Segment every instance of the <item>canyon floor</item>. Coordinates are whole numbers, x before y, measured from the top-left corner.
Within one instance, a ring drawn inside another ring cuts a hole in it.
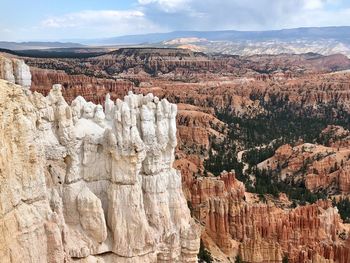
[[[9,60],[21,59],[29,66],[31,81],[29,86],[25,78],[14,77],[12,81],[27,88],[34,97],[32,103],[42,114],[45,122],[36,124],[39,132],[54,132],[67,151],[72,151],[69,133],[60,131],[60,125],[69,126],[68,110],[60,108],[57,92],[67,101],[66,107],[82,107],[91,100],[86,119],[94,119],[94,124],[82,126],[82,130],[92,131],[91,125],[100,125],[97,113],[102,110],[108,115],[109,104],[123,100],[132,108],[134,94],[141,94],[157,105],[158,99],[164,102],[164,110],[159,110],[143,102],[153,114],[136,115],[141,121],[160,121],[172,111],[171,105],[177,104],[176,135],[170,124],[164,124],[168,129],[155,131],[158,137],[167,139],[156,147],[147,136],[154,128],[150,125],[138,129],[147,155],[133,162],[133,169],[140,169],[148,182],[141,191],[138,179],[132,180],[135,189],[123,190],[118,180],[105,181],[111,172],[107,169],[103,174],[106,178],[95,178],[110,143],[114,142],[106,133],[100,137],[107,143],[96,142],[93,136],[83,139],[82,162],[82,185],[78,185],[74,176],[60,186],[58,182],[50,182],[51,203],[64,203],[58,209],[69,208],[77,197],[78,206],[72,213],[58,212],[58,225],[63,225],[62,218],[69,218],[67,226],[70,255],[75,260],[109,252],[110,261],[120,259],[113,252],[124,257],[138,256],[140,261],[159,262],[192,262],[199,248],[198,259],[203,262],[296,263],[349,263],[350,257],[350,61],[346,56],[338,54],[326,56],[310,53],[298,55],[254,55],[250,56],[212,55],[174,48],[124,48],[110,52],[79,56],[72,55],[18,56],[6,53],[0,54],[7,58],[0,60],[0,78],[10,80],[6,70]],[[129,248],[122,245],[136,231],[126,218],[138,209],[133,208],[126,214],[117,207],[110,195],[133,192],[145,199],[144,204],[139,198],[131,201],[139,210],[134,219],[142,228],[140,241],[132,240]],[[51,225],[39,230],[51,233],[51,254],[63,245],[55,227]],[[59,162],[48,162],[40,169],[50,174],[53,164],[61,171],[70,160],[56,156]],[[132,173],[116,167],[137,157],[126,154],[123,161],[109,160],[119,176]],[[178,188],[175,169],[181,171],[182,193]],[[158,187],[171,192],[174,198],[165,199]],[[145,175],[158,176],[160,170],[164,178],[153,181]],[[60,191],[67,191],[66,200],[60,201]],[[127,233],[121,228],[115,226],[121,223],[131,230]],[[61,84],[59,92],[51,91],[54,84]],[[75,222],[80,215],[86,215],[86,221]],[[30,156],[22,156],[23,162],[30,163]],[[73,196],[75,187],[81,193],[78,197]],[[60,118],[55,119],[50,111],[57,112]],[[75,242],[89,248],[81,250]],[[172,231],[172,236],[167,236],[167,230]],[[11,98],[20,95],[6,94]],[[21,169],[29,173],[27,166]],[[157,233],[152,239],[149,233]],[[162,180],[173,183],[165,185]],[[78,124],[80,117],[73,121]],[[66,252],[58,255],[63,258]],[[201,236],[199,245],[199,227]]]

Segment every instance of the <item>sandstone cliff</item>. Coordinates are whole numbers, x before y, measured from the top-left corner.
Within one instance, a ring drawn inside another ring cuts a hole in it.
[[[187,49],[165,48],[120,48],[120,49],[97,56],[93,56],[86,58],[59,58],[25,58],[26,62],[31,66],[48,69],[63,70],[70,74],[78,75],[79,74],[91,75],[95,77],[116,77],[136,78],[141,79],[149,77],[156,77],[169,80],[179,80],[189,82],[196,82],[208,77],[211,78],[221,76],[242,76],[271,77],[271,75],[286,76],[290,77],[313,73],[324,72],[333,72],[339,70],[345,70],[350,68],[350,61],[346,56],[338,54],[336,55],[324,56],[316,54],[301,54],[299,55],[293,54],[241,56],[205,54],[200,52],[193,52]]]
[[[258,164],[258,168],[271,170],[277,172],[280,179],[289,182],[293,184],[302,182],[305,183],[306,188],[313,192],[322,191],[327,194],[350,194],[350,150],[347,146],[349,142],[344,138],[336,142],[330,140],[334,147],[329,147],[316,144],[305,143],[293,147],[288,144],[282,146],[277,149],[274,156]]]
[[[3,262],[195,262],[199,247],[199,228],[192,219],[181,189],[181,177],[179,172],[172,168],[176,143],[176,106],[165,100],[160,100],[150,94],[146,96],[130,94],[115,103],[107,97],[104,112],[101,105],[96,105],[80,97],[76,98],[70,107],[64,100],[60,85],[55,85],[46,98],[38,93],[25,95],[21,87],[0,80],[0,120],[1,124],[0,137],[1,153],[0,164],[0,230],[1,234],[0,257]]]
[[[25,64],[23,60],[21,60],[13,58],[8,58],[1,56],[0,57],[0,79],[4,79],[12,83],[15,83],[19,85],[28,89],[30,88],[31,84],[31,75],[30,71],[29,66]]]
[[[283,255],[287,255],[291,263],[332,262],[347,263],[350,259],[350,240],[349,225],[343,225],[337,210],[329,201],[320,201],[315,204],[290,208],[283,208],[278,203],[269,201],[266,203],[260,202],[256,196],[246,192],[243,184],[236,179],[234,173],[223,173],[218,178],[199,178],[193,183],[192,192],[193,215],[204,225],[204,243],[210,248],[214,257],[219,259],[223,262],[234,262],[235,255],[239,254],[244,262],[254,263],[271,262],[282,262]]]
[[[96,78],[89,76],[80,74],[76,75],[71,75],[59,70],[55,71],[35,68],[30,69],[32,76],[32,83],[31,90],[39,92],[47,96],[53,84],[60,83],[62,86],[62,92],[65,99],[68,103],[72,102],[77,96],[82,96],[87,100],[91,101],[97,104],[103,104],[107,93],[111,94],[111,99],[115,100],[118,98],[122,98],[127,95],[128,91],[133,89],[133,85],[132,82],[124,80],[118,80],[102,78]]]
[[[282,261],[283,254],[287,254],[292,262],[349,262],[349,226],[343,225],[336,210],[327,202],[291,208],[289,200],[284,200],[282,205],[274,200],[262,204],[256,196],[245,191],[242,183],[238,181],[232,173],[228,174],[224,173],[218,178],[199,178],[208,146],[212,141],[212,137],[225,137],[226,125],[215,118],[215,112],[224,112],[236,117],[252,117],[267,114],[269,104],[284,101],[283,106],[290,107],[294,114],[306,113],[321,116],[328,112],[321,111],[323,106],[332,107],[332,118],[338,118],[338,111],[350,112],[349,73],[341,72],[330,74],[319,74],[324,71],[329,72],[339,60],[328,62],[324,65],[320,59],[306,59],[299,56],[258,56],[240,59],[236,57],[222,58],[209,58],[199,54],[183,52],[176,58],[174,51],[162,53],[143,51],[124,50],[103,56],[85,60],[62,59],[58,60],[38,59],[26,59],[34,66],[52,70],[32,69],[33,77],[32,89],[48,95],[53,83],[63,83],[62,94],[68,101],[72,101],[77,95],[82,95],[97,104],[105,101],[105,94],[110,93],[113,100],[124,97],[131,86],[134,91],[145,94],[151,92],[160,98],[166,97],[170,101],[179,105],[179,112],[177,116],[178,140],[177,159],[173,164],[183,172],[183,188],[188,199],[192,204],[192,213],[202,224],[205,230],[202,236],[204,243],[221,262],[234,261],[234,257],[238,252],[246,262],[259,263],[263,262],[274,263]],[[334,159],[324,155],[318,167],[323,174],[309,178],[307,185],[316,191],[334,184],[345,193],[349,190],[348,170],[331,177],[329,171],[334,165]],[[102,207],[108,227],[92,228],[83,218],[80,226],[85,228],[89,236],[96,236],[96,240],[103,240],[106,232],[109,239],[111,232],[105,206],[108,195],[101,195],[95,188],[91,191],[101,200],[101,206],[95,200],[91,210],[98,211]],[[308,150],[300,148],[288,166],[291,170],[303,168],[303,160],[310,156],[317,156]],[[98,200],[83,189],[76,206],[78,213],[85,214],[84,199]],[[88,154],[82,153],[85,167],[84,174],[90,171],[101,170],[100,164],[92,167],[88,163],[99,163]],[[84,141],[83,146],[94,152],[101,152],[101,147]],[[345,148],[349,146],[330,142],[324,149]],[[103,261],[113,260],[115,253],[108,250],[103,255]],[[281,152],[281,158],[288,160],[291,151],[288,146]],[[61,166],[63,170],[73,161],[70,154]],[[96,216],[95,222],[103,222],[103,218],[93,211]],[[124,78],[131,81],[118,81],[105,78]],[[102,254],[88,257],[83,260],[94,260]],[[110,100],[107,101],[105,114],[108,116]],[[344,156],[335,149],[334,157]],[[150,215],[150,222],[161,222]],[[76,240],[80,240],[78,229],[74,235]],[[75,104],[86,103],[80,98]],[[313,174],[313,167],[307,172]],[[99,117],[93,122],[100,123]],[[299,176],[295,180],[305,179]],[[314,149],[321,149],[319,145]],[[282,194],[280,200],[285,199]]]
[[[323,107],[332,107],[336,112],[332,113],[336,118],[340,111],[350,112],[349,73],[345,71],[334,72],[337,65],[341,65],[339,69],[347,69],[350,64],[349,60],[343,65],[343,60],[337,56],[324,57],[310,54],[304,55],[253,56],[249,57],[223,56],[207,56],[201,53],[195,53],[184,50],[134,49],[122,49],[100,56],[87,59],[53,59],[25,58],[31,67],[33,78],[32,89],[47,95],[53,83],[63,83],[63,94],[70,103],[78,94],[95,103],[102,103],[106,93],[110,93],[112,99],[121,98],[131,89],[140,93],[152,92],[160,97],[166,97],[170,102],[190,104],[204,108],[209,108],[219,111],[228,111],[234,115],[251,117],[266,111],[266,104],[273,102],[283,102],[295,112],[318,116],[328,114]]]

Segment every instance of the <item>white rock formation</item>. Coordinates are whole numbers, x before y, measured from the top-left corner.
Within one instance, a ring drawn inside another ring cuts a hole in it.
[[[129,93],[124,99],[114,102],[107,98],[104,113],[102,107],[86,101],[81,97],[76,98],[70,107],[61,95],[61,85],[55,85],[47,97],[36,93],[26,95],[19,86],[0,80],[0,254],[1,262],[105,262],[195,262],[199,247],[200,230],[198,225],[194,223],[182,192],[180,172],[172,168],[176,143],[176,105],[169,103],[166,99],[160,100],[151,94],[146,96]]]
[[[31,85],[31,75],[29,66],[24,63],[24,61],[17,59],[13,58],[9,59],[11,58],[0,57],[0,79],[4,79],[12,83],[18,84],[26,89],[29,89]]]

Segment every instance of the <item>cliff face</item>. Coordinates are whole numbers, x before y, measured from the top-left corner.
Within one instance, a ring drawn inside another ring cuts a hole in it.
[[[31,65],[54,70],[32,69],[33,77],[32,89],[48,95],[53,83],[63,83],[62,94],[70,102],[79,94],[101,105],[105,100],[105,94],[110,92],[112,100],[124,97],[130,89],[145,94],[151,92],[160,98],[166,97],[170,101],[179,104],[177,119],[179,145],[176,152],[177,159],[173,164],[183,173],[183,187],[186,197],[190,201],[193,216],[200,221],[204,229],[202,239],[213,255],[223,262],[234,262],[234,257],[238,252],[247,263],[280,263],[284,254],[288,255],[291,262],[326,262],[349,262],[349,226],[343,225],[336,210],[327,202],[293,208],[289,200],[260,202],[256,195],[245,192],[243,184],[236,179],[233,173],[224,173],[218,178],[200,178],[209,145],[213,142],[213,137],[220,138],[227,137],[227,126],[214,117],[216,112],[223,112],[232,117],[255,117],[269,113],[268,103],[282,103],[283,107],[290,107],[293,114],[304,113],[315,116],[321,116],[330,111],[322,111],[322,106],[331,107],[331,113],[335,120],[340,112],[350,112],[349,73],[341,72],[321,75],[320,71],[329,71],[339,60],[323,63],[324,58],[309,59],[298,56],[255,56],[248,59],[209,57],[186,52],[159,54],[147,51],[137,52],[124,50],[103,56],[84,60],[63,59],[59,60],[29,59]],[[105,144],[113,144],[114,139],[97,139],[88,132],[85,139],[78,139],[78,151],[79,158],[69,154],[60,163],[62,177],[70,177],[71,191],[63,201],[63,217],[67,231],[62,234],[62,246],[65,250],[64,255],[84,262],[101,258],[106,262],[120,260],[119,255],[133,255],[127,259],[131,262],[137,262],[143,254],[146,262],[154,246],[158,260],[165,260],[163,249],[174,256],[167,261],[185,260],[177,256],[180,250],[178,245],[179,236],[175,230],[173,235],[164,237],[162,230],[163,220],[169,221],[165,198],[157,203],[150,198],[159,195],[160,190],[150,195],[132,190],[142,197],[144,205],[150,203],[153,210],[145,213],[149,226],[140,229],[141,238],[132,241],[133,246],[129,248],[117,245],[121,231],[138,220],[145,222],[143,214],[130,222],[110,213],[109,202],[116,191],[111,194],[115,181],[109,177],[115,162],[105,157]],[[349,175],[344,164],[344,172],[331,174],[329,170],[335,166],[334,158],[345,159],[349,144],[339,144],[335,141],[324,147],[319,146],[294,149],[286,145],[278,151],[278,161],[272,160],[267,165],[276,166],[279,159],[288,164],[288,174],[300,171],[308,157],[315,158],[315,167],[306,170],[310,174],[317,168],[317,176],[301,177],[297,173],[296,180],[309,180],[306,184],[313,192],[327,187],[332,190],[335,182],[336,189],[346,194],[349,188]],[[73,101],[72,112],[73,125],[80,131],[90,129],[85,120],[91,118],[91,111],[98,115],[92,122],[100,126],[111,127],[110,112],[113,104],[108,98],[105,108],[107,124],[101,120],[100,107],[90,105],[85,107],[86,102],[80,98]],[[149,166],[150,159],[146,157],[140,167],[142,181],[146,182],[144,169],[157,173],[159,169],[152,169],[161,163],[157,157],[152,158],[156,164]],[[64,203],[71,204],[76,196],[75,192],[82,192],[76,200],[76,213],[64,210]],[[82,164],[78,172],[70,171],[64,172],[77,158]],[[149,228],[156,229],[155,239],[171,241],[147,241],[150,233]],[[140,136],[146,145],[154,145],[145,141],[141,123],[136,121]],[[60,125],[57,120],[48,121],[57,135]],[[124,125],[112,125],[112,134],[128,134],[128,128],[119,133],[116,128]],[[320,162],[316,162],[318,151],[327,153],[327,148],[332,156],[321,155]],[[141,157],[132,157],[138,172]],[[92,224],[83,219],[92,212],[94,220]],[[124,152],[116,154],[109,150],[113,158],[122,158]],[[93,177],[95,173],[102,174],[103,183]],[[87,183],[87,189],[74,184],[81,181]],[[101,77],[130,79],[126,81],[106,79]],[[165,187],[163,182],[155,181],[156,187]],[[116,142],[124,141],[123,136],[116,136]],[[111,226],[122,225],[113,233]],[[99,162],[111,163],[105,169]],[[122,186],[137,183],[121,181]],[[81,124],[79,114],[87,116]],[[145,134],[154,133],[153,129],[146,129]],[[91,199],[91,208],[83,204]],[[133,207],[139,207],[139,201],[133,201]],[[78,213],[82,221],[73,221]],[[59,244],[59,238],[52,238],[54,244]],[[194,255],[194,249],[185,249],[188,253]],[[167,159],[168,153],[160,157],[163,161]],[[127,210],[127,214],[138,214],[133,211]],[[190,247],[195,243],[184,241]],[[136,234],[133,229],[127,236]],[[348,67],[347,62],[339,69]],[[150,152],[159,152],[151,147]],[[116,214],[124,216],[118,209]],[[50,253],[56,253],[55,246]],[[100,206],[94,195],[101,201]],[[138,156],[138,148],[133,155]],[[98,240],[103,245],[95,245]],[[159,119],[157,110],[155,120]],[[119,173],[128,175],[129,171]],[[58,70],[67,70],[69,74]]]
[[[208,77],[227,76],[240,76],[244,75],[269,77],[277,73],[283,76],[300,76],[306,74],[321,72],[331,72],[339,70],[345,70],[350,68],[350,60],[345,56],[340,54],[336,55],[324,56],[316,54],[306,54],[294,55],[290,54],[270,55],[239,56],[225,55],[209,55],[184,49],[168,48],[120,48],[120,49],[97,56],[83,59],[25,58],[27,63],[31,66],[48,69],[59,69],[71,74],[81,74],[92,75],[96,77],[106,77],[111,76],[139,78],[156,77],[163,79],[179,80],[192,82],[196,82]]]
[[[12,83],[15,83],[19,85],[28,89],[30,88],[31,84],[31,75],[29,66],[25,64],[23,60],[16,59],[12,58],[8,58],[0,56],[0,79],[4,79]]]
[[[325,201],[320,201],[312,205],[301,206],[293,209],[289,208],[285,209],[280,204],[270,202],[263,203],[255,196],[246,192],[243,184],[236,179],[234,173],[223,173],[217,178],[199,178],[193,183],[192,198],[193,214],[205,227],[203,236],[207,245],[212,248],[214,257],[222,258],[222,254],[216,253],[217,247],[234,261],[234,256],[239,252],[244,262],[281,262],[284,254],[288,255],[289,261],[294,263],[309,262],[350,262],[350,235],[348,225],[343,225],[336,208],[332,207],[331,202]],[[225,257],[222,261],[227,262]]]
[[[96,105],[80,97],[76,98],[70,107],[63,98],[61,86],[56,84],[46,97],[38,93],[25,95],[20,87],[0,80],[1,129],[0,133],[1,153],[0,229],[1,235],[0,255],[3,262],[107,262],[195,262],[199,247],[200,230],[191,217],[181,189],[181,177],[179,172],[172,168],[176,143],[176,106],[165,100],[160,100],[150,94],[146,96],[130,94],[115,103],[107,97],[104,112],[101,105]]]
[[[97,103],[102,103],[106,93],[110,93],[112,99],[121,98],[131,89],[140,93],[152,92],[160,97],[165,97],[173,103],[191,104],[196,106],[214,109],[219,111],[228,110],[239,117],[243,115],[251,117],[266,111],[266,104],[273,102],[282,102],[292,108],[294,112],[316,115],[328,114],[322,107],[330,107],[335,108],[334,117],[341,111],[350,112],[349,73],[332,71],[349,68],[350,64],[349,59],[346,64],[341,57],[337,56],[324,57],[315,55],[291,55],[242,57],[226,56],[209,56],[182,50],[122,49],[112,53],[87,59],[50,59],[26,58],[31,68],[33,79],[32,89],[47,94],[53,83],[63,83],[63,95],[69,102],[79,95],[83,95],[87,99]],[[341,65],[338,69],[334,65]]]
[[[274,156],[264,161],[257,166],[261,169],[269,169],[273,171],[278,171],[278,175],[282,180],[294,183],[305,183],[306,188],[313,192],[322,191],[328,194],[350,194],[350,151],[347,145],[349,143],[346,137],[337,142],[333,139],[329,139],[332,143],[332,147],[307,143],[292,147],[287,144],[278,148]],[[347,135],[346,131],[341,136]]]
[[[100,78],[96,78],[81,74],[77,75],[70,75],[62,71],[55,71],[35,68],[31,68],[32,82],[31,90],[39,92],[47,96],[53,84],[61,83],[62,87],[62,93],[66,101],[70,103],[78,96],[83,96],[86,100],[91,101],[97,104],[104,104],[106,94],[109,93],[112,100],[116,100],[118,98],[122,98],[133,88],[133,84],[129,81]]]
[[[236,179],[234,173],[223,173],[219,178],[211,178],[205,177],[194,180],[191,190],[191,202],[193,209],[193,214],[205,227],[205,232],[224,253],[231,256],[238,248],[233,241],[235,239],[231,236],[230,229],[231,222],[230,221],[232,205],[237,202],[243,199],[245,191],[244,185]]]
[[[1,235],[0,256],[3,262],[49,262],[49,257],[63,261],[63,252],[62,239],[55,238],[61,234],[58,225],[50,221],[55,219],[55,214],[51,211],[46,189],[45,178],[44,156],[35,142],[35,124],[31,120],[36,118],[35,107],[28,100],[19,86],[0,80],[0,121],[1,125],[0,136],[1,149],[0,156],[0,229]],[[48,243],[51,239],[55,245],[56,249],[51,249]]]
[[[177,136],[178,144],[176,150],[176,160],[173,165],[178,169],[181,170],[183,190],[187,200],[190,200],[191,192],[191,187],[195,175],[203,173],[204,169],[204,159],[207,153],[212,140],[214,137],[218,141],[223,140],[227,132],[227,125],[216,118],[211,112],[206,113],[201,108],[186,104],[178,104],[177,127]]]

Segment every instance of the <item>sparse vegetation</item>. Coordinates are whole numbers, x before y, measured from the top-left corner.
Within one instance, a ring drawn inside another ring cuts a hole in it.
[[[288,256],[286,255],[284,255],[282,261],[282,263],[288,263],[289,261]]]
[[[262,105],[267,113],[257,115],[253,117],[238,117],[228,109],[222,110],[218,110],[217,115],[219,119],[229,124],[230,129],[229,136],[232,140],[242,142],[245,149],[252,148],[261,145],[267,145],[274,140],[279,140],[283,143],[293,143],[301,139],[306,142],[319,142],[319,133],[330,124],[340,125],[348,129],[350,128],[350,121],[349,114],[342,108],[343,106],[335,103],[331,104],[320,104],[316,112],[310,107],[304,107],[295,105],[289,102],[288,95],[283,98],[279,98],[275,95],[271,95],[268,102],[264,101],[263,96],[251,95],[251,99],[260,101],[260,105]]]
[[[238,178],[242,178],[243,174],[242,170],[243,168],[243,164],[239,162],[238,163],[235,142],[228,138],[224,142],[220,143],[213,143],[209,151],[209,156],[204,164],[206,170],[209,171],[215,175],[218,175],[224,170],[228,171],[235,170],[236,174]]]
[[[320,199],[324,199],[327,197],[322,193],[311,193],[303,184],[297,185],[289,184],[285,182],[279,181],[277,176],[273,171],[264,169],[262,170],[256,169],[252,172],[256,177],[256,182],[254,187],[250,187],[250,191],[258,194],[262,196],[266,194],[270,194],[274,196],[274,197],[278,197],[279,193],[282,192],[286,194],[289,198],[291,200],[301,205],[308,203],[313,203]]]
[[[345,223],[350,223],[350,200],[346,198],[343,198],[338,201],[340,202],[335,202],[337,201],[333,200],[333,205],[337,207],[340,215],[342,219]]]
[[[210,253],[204,246],[202,239],[200,241],[200,247],[198,255],[198,258],[199,262],[208,263],[212,263],[213,261],[213,259]]]
[[[294,184],[291,182],[282,182],[278,180],[277,173],[282,168],[278,166],[276,171],[258,170],[256,165],[272,156],[277,148],[281,145],[287,143],[294,144],[298,141],[303,140],[304,142],[317,143],[322,130],[330,124],[341,125],[349,130],[350,122],[349,114],[340,106],[335,103],[327,105],[320,105],[317,114],[310,108],[306,107],[299,107],[290,103],[287,96],[281,99],[276,96],[270,95],[269,102],[265,102],[259,95],[251,98],[255,100],[260,100],[260,104],[264,107],[267,113],[252,117],[235,117],[233,113],[228,109],[217,112],[218,118],[227,123],[230,127],[228,137],[225,141],[219,144],[213,144],[209,152],[209,157],[205,163],[205,169],[217,176],[221,171],[234,169],[238,179],[244,182],[248,191],[258,193],[261,197],[265,194],[270,194],[277,197],[280,192],[286,193],[290,199],[294,200],[297,204],[313,203],[317,200],[327,197],[322,193],[311,193],[302,183]],[[253,148],[243,155],[243,161],[249,164],[249,168],[246,174],[242,173],[243,165],[236,160],[238,144],[242,149]],[[305,174],[309,165],[311,160],[306,159],[302,167],[299,172]],[[256,183],[253,187],[247,174],[255,175],[256,179]],[[339,164],[335,164],[331,171],[339,170]],[[273,141],[278,143],[269,145]],[[262,145],[268,145],[265,147],[258,147]],[[334,113],[336,108],[337,115]]]
[[[242,259],[241,259],[240,255],[237,255],[235,259],[235,263],[243,263]]]
[[[250,165],[248,166],[254,166],[267,159],[273,156],[275,152],[275,151],[280,144],[277,144],[272,147],[271,146],[259,148],[255,148],[251,149],[244,153],[242,160]]]

